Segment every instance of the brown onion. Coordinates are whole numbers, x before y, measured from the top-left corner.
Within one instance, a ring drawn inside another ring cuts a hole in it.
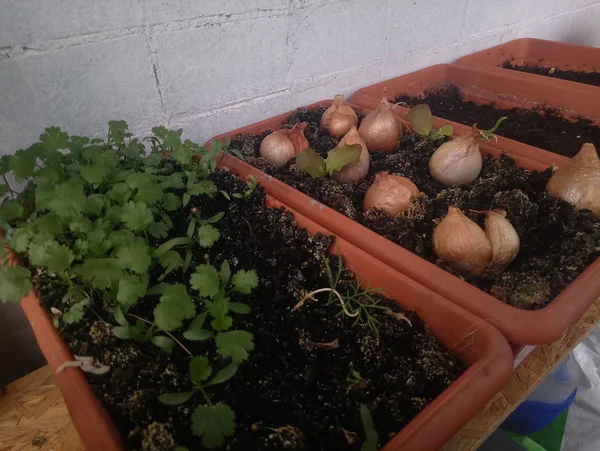
[[[403,131],[402,124],[400,120],[393,111],[386,97],[384,95],[378,107],[367,115],[362,121],[358,130],[360,135],[364,140],[369,150],[390,153],[394,151],[402,137]]]
[[[346,145],[361,145],[361,152],[358,161],[344,166],[341,170],[332,172],[332,178],[333,178],[340,183],[355,183],[365,178],[368,173],[370,160],[369,153],[366,145],[364,141],[360,136],[355,126],[353,126],[349,132],[342,138],[336,147],[342,147]]]
[[[518,254],[520,247],[520,239],[515,229],[506,217],[506,211],[502,210],[492,210],[486,212],[485,227],[485,233],[491,245],[492,250],[492,254],[489,266],[492,272],[499,274],[515,259]]]
[[[590,143],[585,143],[575,157],[574,157],[554,172],[547,184],[546,191],[550,194],[560,198],[569,203],[578,210],[584,209],[588,209],[600,216],[600,161],[595,146]]]
[[[435,180],[447,186],[468,184],[473,182],[480,174],[482,166],[482,158],[479,149],[479,144],[481,137],[481,132],[474,127],[470,133],[458,137],[441,145],[430,158],[428,167],[431,175]]]
[[[478,225],[463,214],[460,209],[454,206],[449,206],[447,215],[435,228],[433,234],[433,250],[439,258],[449,263],[456,268],[463,270],[473,275],[480,275],[484,273],[492,257],[492,246],[485,233]]]
[[[352,128],[358,126],[358,118],[354,110],[345,103],[343,95],[335,95],[333,103],[323,114],[321,120],[321,126],[327,129],[330,135],[335,136],[341,136],[347,134]]]
[[[308,142],[304,136],[304,131],[308,124],[304,122],[296,125],[290,129],[281,129],[273,132],[263,139],[260,146],[260,153],[261,157],[267,160],[276,166],[281,167],[290,159],[309,146]]]
[[[417,196],[419,193],[417,186],[407,178],[397,175],[390,174],[387,172],[380,172],[376,174],[374,181],[365,194],[363,205],[363,210],[367,212],[372,209],[379,209],[385,211],[389,216],[394,217],[409,209],[412,203],[412,197]]]

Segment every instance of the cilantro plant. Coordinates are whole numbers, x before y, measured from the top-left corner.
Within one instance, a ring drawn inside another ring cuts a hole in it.
[[[219,446],[235,431],[235,416],[227,404],[212,404],[207,388],[228,381],[254,348],[253,335],[245,330],[234,330],[232,314],[250,314],[250,305],[229,300],[234,296],[239,299],[258,286],[258,277],[255,271],[240,269],[233,274],[226,260],[218,269],[208,263],[190,268],[194,255],[203,254],[220,239],[218,224],[225,212],[205,217],[193,205],[197,196],[245,199],[251,195],[257,180],[248,180],[246,192],[230,194],[219,190],[209,176],[217,167],[216,154],[226,150],[228,143],[215,142],[209,150],[181,137],[182,131],[155,127],[149,140],[151,149],[147,155],[145,144],[130,134],[124,121],[111,121],[106,139],[71,136],[55,127],[48,128],[35,145],[0,159],[0,173],[7,184],[0,184],[0,194],[5,196],[0,207],[0,226],[5,232],[5,243],[16,252],[29,267],[13,266],[4,252],[0,272],[0,302],[19,302],[31,289],[32,268],[37,282],[65,286],[60,320],[69,324],[81,321],[95,300],[114,308],[114,334],[117,338],[155,345],[170,355],[178,345],[190,358],[189,376],[193,391],[162,395],[158,400],[170,405],[184,402],[199,392],[205,401],[191,415],[192,430],[208,448]],[[227,364],[213,375],[213,365],[206,356],[192,354],[186,342],[208,341]],[[173,214],[182,209],[189,212],[186,236],[174,235]],[[144,305],[153,305],[153,319],[134,315],[136,304],[143,299]],[[14,193],[8,184],[8,175],[27,184],[21,193]]]
[[[315,150],[309,147],[302,151],[296,157],[296,167],[315,178],[325,177],[327,175],[332,175],[335,170],[339,171],[344,167],[355,162],[359,159],[361,151],[361,147],[358,143],[354,145],[347,145],[340,147],[336,147],[328,152],[327,158],[323,159]]]

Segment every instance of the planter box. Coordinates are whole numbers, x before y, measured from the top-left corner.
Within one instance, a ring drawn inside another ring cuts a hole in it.
[[[557,88],[555,80],[544,77],[526,77],[522,74],[507,70],[498,71],[480,67],[442,64],[434,66],[360,89],[351,97],[350,101],[364,108],[375,108],[384,95],[391,99],[404,92],[414,97],[423,94],[426,90],[449,84],[456,85],[462,92],[466,100],[473,101],[477,104],[495,102],[496,106],[503,109],[516,107],[531,108],[537,106],[555,108],[568,118],[577,116],[600,118],[600,89],[591,94],[577,89]],[[549,166],[553,164],[559,166],[569,158],[498,135],[497,141],[489,141],[490,146],[539,161]],[[435,119],[434,128],[447,124],[452,125],[456,134],[463,134],[470,130],[470,126],[448,120]],[[395,111],[403,118],[409,110],[398,106]]]
[[[398,272],[344,240],[336,238],[335,249],[343,255],[347,267],[353,270],[365,286],[381,287],[389,297],[396,299],[403,308],[415,311],[427,325],[431,332],[467,366],[467,370],[384,447],[384,451],[415,450],[437,450],[474,415],[483,407],[508,380],[512,371],[512,355],[509,345],[499,332],[490,325]],[[21,303],[35,332],[36,337],[61,389],[71,416],[85,446],[88,451],[115,451],[123,449],[119,433],[79,369],[69,368],[58,374],[54,372],[64,361],[73,359],[69,350],[58,334],[35,294],[31,292]],[[312,233],[332,234],[327,230],[292,210],[298,224]],[[284,206],[270,197],[267,205],[278,207]]]
[[[507,60],[518,66],[535,66],[548,69],[552,68],[580,72],[596,72],[600,70],[600,49],[592,47],[528,38],[522,38],[459,58],[455,63],[476,66],[483,66],[506,72],[519,74],[525,77],[531,77],[535,74],[504,69],[500,66]],[[558,88],[577,89],[592,93],[596,92],[600,87],[573,81],[550,77],[543,77],[549,80],[555,81]]]
[[[558,340],[568,328],[575,323],[600,294],[600,258],[588,268],[545,308],[535,311],[522,310],[508,305],[365,227],[310,197],[238,159],[231,155],[226,155],[220,163],[242,177],[253,175],[270,195],[334,233],[435,292],[443,296],[480,317],[490,321],[512,343],[524,345],[546,344]],[[227,137],[232,138],[242,133],[257,134],[269,129],[278,129],[294,112],[290,112],[217,136],[209,141],[221,140]],[[543,170],[547,168],[546,163],[508,152],[519,165],[532,170]],[[482,154],[501,155],[501,149],[484,145],[480,145]],[[332,101],[321,101],[306,107],[331,106]],[[368,110],[348,104],[360,113]],[[540,154],[534,149],[530,157],[537,158]]]

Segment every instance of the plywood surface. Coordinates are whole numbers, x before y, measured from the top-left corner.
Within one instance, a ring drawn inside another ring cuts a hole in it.
[[[27,450],[58,451],[84,451],[77,433],[70,420],[65,404],[58,388],[53,382],[52,376],[48,366],[43,367],[7,386],[5,395],[0,398],[0,451],[23,451]]]

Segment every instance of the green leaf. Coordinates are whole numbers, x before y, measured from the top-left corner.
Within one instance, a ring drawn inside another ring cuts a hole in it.
[[[174,250],[170,250],[163,254],[159,258],[159,262],[162,267],[165,268],[165,275],[177,269],[182,268],[184,263],[183,259],[178,252]]]
[[[16,200],[7,198],[5,199],[0,208],[0,223],[7,223],[22,216],[24,212],[24,210],[20,203]]]
[[[213,297],[219,292],[219,277],[216,269],[210,265],[200,265],[196,267],[196,271],[191,275],[190,280],[191,287],[195,290],[199,292],[202,297]]]
[[[149,226],[148,231],[153,237],[158,238],[164,238],[168,236],[168,232],[170,227],[162,221],[158,221],[153,223]]]
[[[114,285],[116,285],[121,277],[122,273],[117,263],[117,260],[113,258],[93,258],[85,261],[78,269],[78,271],[84,281],[89,282],[93,288],[102,289],[107,289]]]
[[[179,405],[184,403],[190,399],[195,392],[191,391],[190,392],[186,392],[166,394],[160,395],[158,398],[159,402],[166,405]]]
[[[58,182],[60,178],[59,174],[55,171],[49,168],[42,168],[35,173],[33,177],[36,185],[51,186]]]
[[[232,357],[232,362],[238,364],[245,360],[247,360],[249,355],[248,352],[254,349],[253,335],[251,333],[242,330],[238,331],[234,330],[217,334],[215,341],[217,347],[220,354],[225,357]]]
[[[298,169],[307,173],[315,178],[324,177],[326,173],[326,161],[312,148],[309,147],[297,154],[295,164]]]
[[[239,270],[233,275],[232,279],[232,283],[235,291],[244,294],[250,294],[252,290],[258,286],[258,277],[257,273],[253,270],[245,271],[247,270]]]
[[[203,356],[196,356],[190,361],[189,368],[189,373],[190,379],[194,384],[199,385],[205,380],[207,380],[211,376],[212,372],[209,360]]]
[[[216,185],[211,181],[207,180],[203,180],[195,184],[187,190],[190,195],[194,196],[207,194],[208,196],[217,191]]]
[[[119,145],[123,143],[125,138],[131,136],[131,134],[127,132],[128,128],[128,124],[124,120],[116,121],[108,121],[109,128],[109,132],[108,134],[110,143]]]
[[[211,380],[204,385],[205,387],[218,384],[225,382],[230,379],[237,373],[238,365],[234,363],[231,363],[225,367],[218,372]]]
[[[142,239],[138,239],[124,246],[119,247],[116,252],[116,258],[119,268],[130,270],[139,274],[145,274],[149,269],[151,262],[150,248]]]
[[[9,158],[9,167],[17,181],[24,181],[33,175],[37,158],[36,154],[31,148],[26,150],[19,150]]]
[[[160,201],[163,197],[163,191],[158,183],[154,182],[139,189],[136,195],[136,201],[144,202],[150,204],[154,204]]]
[[[182,199],[182,204],[183,206],[187,206],[191,198],[190,194],[188,194],[187,192],[183,194]]]
[[[45,244],[46,250],[46,258],[44,264],[51,273],[60,273],[70,267],[74,257],[73,252],[66,246],[60,245],[54,241],[50,241]]]
[[[205,329],[192,329],[194,330],[189,330],[183,333],[183,337],[190,341],[204,341],[213,337],[213,333]]]
[[[126,327],[130,326],[130,325],[126,318],[120,305],[116,305],[114,309],[114,317],[117,322],[120,326]]]
[[[10,191],[9,186],[5,184],[0,184],[0,196],[4,196],[6,194]]]
[[[62,225],[53,214],[49,213],[40,217],[35,221],[35,225],[40,232],[48,233],[49,235],[56,236],[60,235],[63,231]]]
[[[181,200],[175,194],[171,193],[167,193],[163,195],[162,200],[162,206],[165,210],[169,211],[172,211],[176,210],[181,207]]]
[[[131,326],[117,326],[113,328],[113,335],[118,338],[123,340],[132,339],[135,337],[133,336]]]
[[[99,184],[103,182],[107,174],[108,174],[109,168],[96,164],[84,167],[83,167],[80,172],[81,177],[87,182],[91,184]]]
[[[123,206],[121,218],[128,228],[135,232],[139,232],[148,228],[154,221],[153,214],[143,202],[135,202],[129,201]]]
[[[45,149],[50,150],[55,150],[64,149],[69,147],[69,137],[67,133],[61,131],[61,129],[57,127],[50,127],[45,129],[45,133],[40,136],[40,142]]]
[[[220,238],[220,233],[218,229],[211,225],[207,224],[199,226],[197,231],[199,244],[203,247],[210,247]]]
[[[27,251],[29,243],[34,236],[34,232],[29,228],[20,228],[13,230],[10,236],[9,242],[11,246],[16,252],[21,253]]]
[[[360,407],[360,414],[363,427],[365,434],[365,441],[361,447],[361,451],[377,451],[378,447],[378,434],[374,427],[373,421],[369,409],[365,405],[361,404]]]
[[[169,355],[171,355],[172,351],[175,346],[175,343],[171,338],[163,336],[155,336],[151,338],[151,342],[156,346],[162,349]]]
[[[427,136],[430,132],[432,128],[433,124],[433,116],[430,109],[429,105],[425,104],[420,104],[412,107],[406,116],[406,119],[410,121],[414,128],[417,133],[423,136]]]
[[[195,317],[195,306],[187,292],[186,287],[181,284],[175,284],[165,288],[161,297],[159,305],[154,310],[155,323],[162,329],[168,331],[182,327],[184,319]]]
[[[193,434],[202,438],[201,442],[204,447],[211,448],[221,447],[225,441],[225,437],[233,435],[235,431],[235,415],[231,408],[225,404],[219,403],[211,406],[203,405],[198,406],[191,417]]]
[[[130,199],[132,192],[128,185],[122,181],[118,183],[114,184],[107,194],[110,199],[122,205]]]
[[[453,127],[450,125],[446,125],[438,129],[438,134],[444,136],[451,136],[453,133]]]
[[[188,331],[194,330],[198,330],[202,329],[207,317],[207,312],[203,312],[203,313],[199,315],[192,321],[188,327]]]
[[[251,308],[247,304],[241,303],[229,303],[229,310],[235,313],[240,314],[247,314],[251,312]]]
[[[186,236],[191,239],[193,236],[195,232],[196,228],[196,221],[193,217],[190,221],[190,222],[187,229]]]
[[[73,181],[69,181],[57,185],[51,193],[51,198],[48,204],[49,209],[66,224],[71,218],[80,217],[87,203],[87,199],[82,187]]]
[[[135,236],[130,230],[124,229],[116,230],[111,232],[107,240],[112,247],[119,247],[126,246],[131,243],[135,240]]]
[[[180,246],[187,245],[191,244],[191,240],[186,237],[178,237],[169,240],[161,245],[155,249],[153,253],[154,257],[158,258],[165,253],[175,247]]]
[[[226,259],[222,263],[220,271],[220,276],[222,283],[223,286],[227,286],[227,284],[229,281],[231,275],[231,271],[229,263]]]
[[[84,316],[85,312],[85,308],[90,302],[86,300],[73,304],[69,310],[63,314],[62,318],[65,324],[74,324],[82,320]]]
[[[326,168],[326,172],[331,175],[334,171],[338,171],[349,164],[355,163],[359,159],[362,148],[360,144],[356,144],[354,145],[345,145],[341,147],[337,147],[328,152],[328,156],[325,160]]]
[[[142,297],[146,294],[148,282],[147,277],[143,279],[135,275],[124,275],[119,281],[117,299],[121,304],[128,306],[134,305],[138,299]]]
[[[30,281],[30,271],[20,266],[5,266],[0,271],[0,300],[3,302],[11,302],[16,303],[20,302],[23,297],[27,296],[32,287]]]
[[[224,212],[220,212],[207,219],[200,219],[197,221],[201,224],[211,224],[215,223],[219,221],[224,217],[225,213]]]
[[[231,317],[225,313],[220,314],[214,317],[214,318],[211,322],[211,327],[217,331],[221,332],[229,329],[233,325],[233,321]]]

